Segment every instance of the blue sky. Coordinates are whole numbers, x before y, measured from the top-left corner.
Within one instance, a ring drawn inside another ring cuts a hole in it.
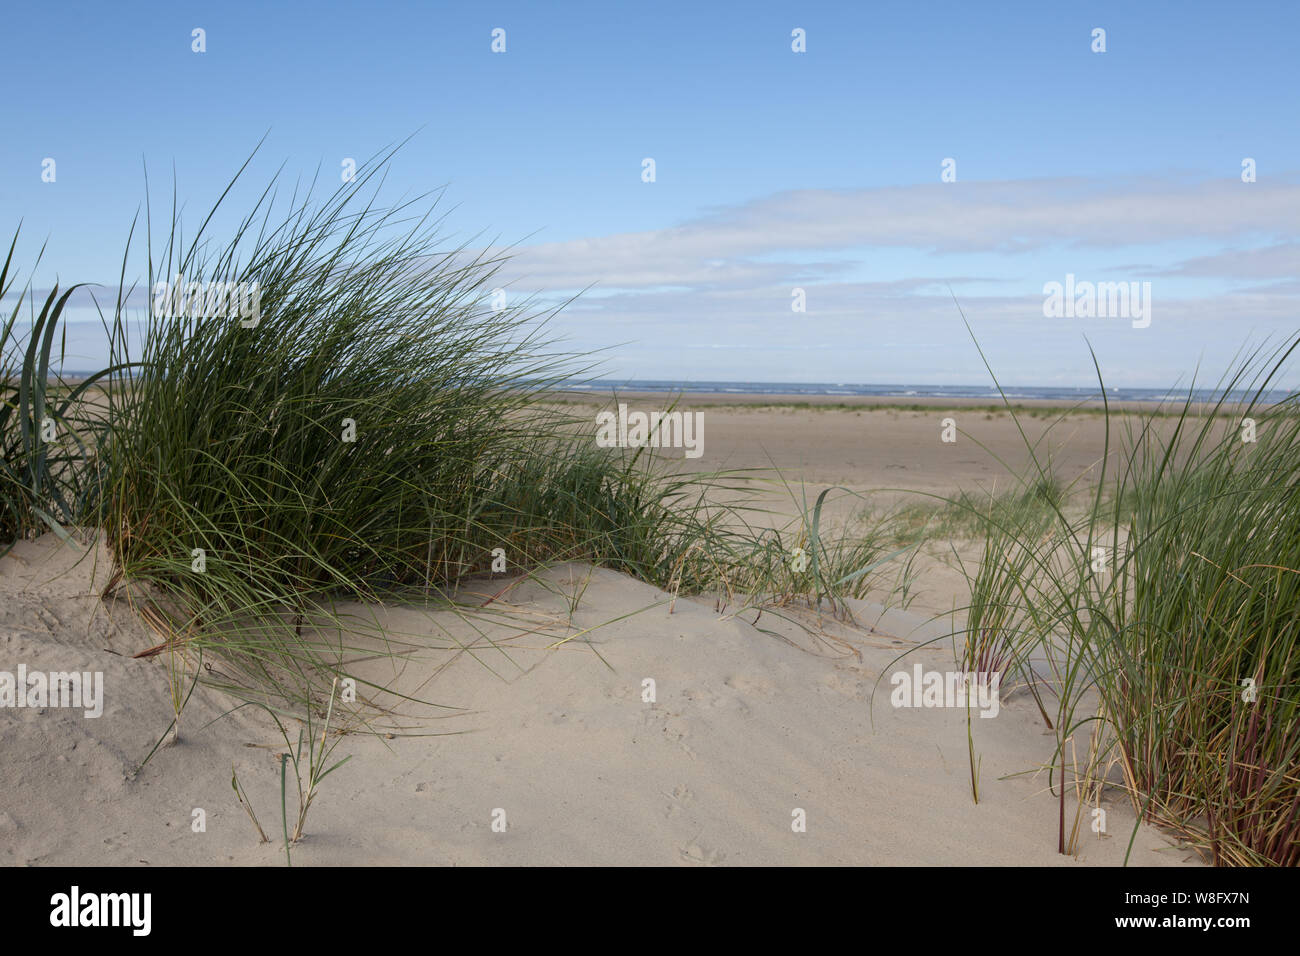
[[[1214,372],[1242,345],[1300,330],[1300,58],[1294,54],[1300,7],[1293,3],[555,3],[179,3],[24,5],[5,12],[4,136],[0,141],[0,224],[24,223],[18,261],[27,266],[47,242],[34,287],[85,280],[115,286],[127,230],[145,195],[143,164],[147,161],[156,204],[169,203],[173,168],[188,217],[201,214],[265,133],[243,194],[252,195],[275,171],[337,183],[341,163],[415,134],[394,160],[383,195],[394,200],[442,187],[452,235],[522,243],[509,273],[511,294],[539,293],[544,303],[593,287],[554,322],[574,347],[603,350],[611,378],[963,384],[988,380],[947,288],[952,288],[1002,380],[1025,385],[1089,384],[1088,336],[1112,385],[1164,387],[1201,365]],[[1043,285],[1070,274],[1089,282],[1151,282],[1151,325],[1138,329],[1122,318],[1046,318]],[[73,329],[71,367],[92,366],[98,357],[94,324]],[[791,51],[792,29],[806,30],[807,53]],[[942,160],[956,160],[956,182],[940,182]],[[506,30],[506,53],[492,53],[492,29]],[[807,312],[791,312],[793,288],[806,291]],[[206,53],[191,51],[193,28],[206,30]],[[1092,52],[1094,27],[1106,30],[1106,53]],[[1245,157],[1256,160],[1257,181],[1240,180]],[[642,182],[643,158],[655,159],[656,181]],[[42,182],[44,159],[56,160],[55,182]]]

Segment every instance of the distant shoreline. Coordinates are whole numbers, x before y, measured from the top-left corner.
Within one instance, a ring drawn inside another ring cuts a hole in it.
[[[959,409],[991,412],[1026,409],[1050,409],[1100,414],[1107,409],[1120,412],[1170,413],[1181,412],[1184,402],[1171,400],[1163,403],[1153,400],[1070,400],[1062,398],[1014,398],[1004,403],[996,398],[887,395],[832,395],[753,393],[692,392],[597,389],[586,390],[556,390],[546,394],[557,403],[602,406],[617,398],[621,401],[663,405],[665,399],[678,398],[678,406],[807,408],[828,411],[843,409],[884,408],[903,411],[930,411],[938,409]],[[1193,402],[1190,409],[1192,414],[1207,414],[1213,406],[1213,402]],[[1246,403],[1225,403],[1220,411],[1229,415]]]
[[[1107,409],[1121,413],[1181,414],[1187,396],[1156,389],[1123,389],[1105,402],[1096,393],[1046,396],[1026,393],[1049,391],[1027,387],[1006,388],[1006,399],[971,386],[952,386],[953,392],[984,392],[978,395],[964,394],[942,395],[892,392],[852,393],[817,393],[810,389],[823,386],[795,385],[803,391],[765,391],[763,383],[740,383],[735,390],[693,390],[689,384],[673,387],[638,382],[626,388],[607,383],[593,383],[587,387],[543,390],[542,394],[553,403],[604,406],[616,398],[661,407],[676,399],[679,406],[804,408],[822,411],[886,408],[898,411],[969,410],[989,412],[1042,409],[1101,414]],[[1204,415],[1212,409],[1217,399],[1192,401],[1189,410],[1192,415]],[[75,387],[86,379],[85,373],[64,373],[62,384]],[[1230,415],[1246,405],[1245,401],[1223,402],[1221,413]],[[1274,389],[1258,407],[1269,407],[1287,395]],[[852,386],[885,389],[892,386]],[[1134,392],[1150,394],[1134,398]]]

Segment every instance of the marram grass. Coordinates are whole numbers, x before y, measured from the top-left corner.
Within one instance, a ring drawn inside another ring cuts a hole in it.
[[[1116,765],[1139,817],[1174,830],[1217,865],[1300,864],[1300,420],[1300,395],[1269,405],[1261,404],[1300,342],[1298,338],[1271,353],[1255,352],[1224,378],[1213,416],[1191,416],[1191,391],[1181,414],[1127,418],[1123,435],[1109,434],[1090,507],[1080,519],[1058,510],[1050,527],[1026,511],[991,514],[985,524],[988,546],[972,587],[966,634],[968,663],[1020,673],[1033,691],[1058,742],[1051,763],[1061,805],[1059,850],[1070,853],[1081,827],[1065,814],[1066,775],[1083,791],[1094,793],[1106,766]],[[1227,397],[1244,386],[1254,399],[1231,407]],[[1090,755],[1083,765],[1073,758],[1080,750]]]
[[[60,375],[64,310],[77,285],[61,291],[57,284],[49,290],[37,310],[35,295],[28,285],[14,292],[17,276],[13,258],[19,237],[16,231],[0,269],[0,301],[11,298],[13,305],[0,331],[0,555],[8,552],[16,541],[49,531],[65,535],[65,527],[78,523],[94,504],[93,449],[104,422],[84,397],[110,370],[103,371],[71,386]]]
[[[500,310],[491,304],[502,257],[445,243],[433,202],[382,207],[375,196],[387,156],[325,198],[296,193],[286,206],[277,205],[273,183],[228,239],[216,244],[206,234],[221,204],[186,241],[177,210],[159,241],[146,229],[147,289],[172,281],[243,290],[259,314],[195,314],[164,294],[162,311],[136,317],[123,290],[110,321],[114,351],[95,477],[100,494],[89,520],[103,529],[117,570],[108,592],[124,593],[161,637],[151,652],[167,663],[177,718],[198,671],[195,653],[209,648],[238,663],[225,669],[226,688],[295,712],[320,703],[357,649],[341,642],[358,617],[339,610],[347,604],[410,599],[473,614],[456,599],[464,583],[488,572],[499,553],[512,571],[529,573],[552,562],[581,560],[630,574],[675,594],[753,593],[780,604],[804,601],[842,611],[841,598],[863,593],[884,553],[875,541],[821,528],[820,507],[786,534],[753,530],[747,522],[746,477],[737,473],[680,476],[646,450],[596,448],[589,423],[545,399],[548,389],[581,373],[582,357],[559,352],[546,336],[546,319],[526,302]],[[788,552],[800,542],[812,557],[809,571],[792,572]],[[132,353],[130,327],[143,322],[142,348]]]

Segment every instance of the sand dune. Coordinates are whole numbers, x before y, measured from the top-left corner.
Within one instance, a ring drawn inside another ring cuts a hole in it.
[[[973,721],[981,767],[981,803],[970,795],[965,711],[892,708],[886,683],[870,698],[877,676],[919,662],[930,668],[951,667],[952,651],[941,643],[891,665],[901,651],[945,630],[908,614],[858,603],[859,630],[829,624],[827,634],[844,642],[819,643],[776,615],[718,613],[711,600],[677,599],[612,571],[565,565],[504,595],[517,619],[559,622],[542,634],[500,620],[479,635],[452,614],[397,607],[378,609],[384,625],[428,645],[395,674],[391,664],[358,663],[355,672],[464,712],[424,724],[429,736],[345,737],[334,756],[353,758],[323,783],[293,858],[299,864],[506,864],[760,865],[783,864],[1070,864],[1056,853],[1056,803],[1044,774],[1025,774],[1050,757],[1050,742],[1027,695],[1006,697],[997,719]],[[97,720],[70,709],[15,709],[0,714],[0,748],[7,766],[0,788],[0,862],[7,864],[281,864],[278,756],[284,747],[268,719],[201,685],[186,707],[181,743],[163,747],[137,775],[134,771],[169,724],[171,712],[163,664],[131,657],[157,641],[122,602],[102,603],[103,553],[80,551],[50,535],[21,545],[0,566],[0,653],[7,668],[103,671],[106,706]],[[1108,799],[1108,836],[1084,831],[1078,862],[1117,865],[1124,856],[1134,816],[1124,799]],[[1144,825],[1134,840],[1131,862],[1144,865],[1194,864],[1195,857]],[[232,762],[273,843],[261,844],[230,787]],[[572,623],[563,593],[591,575]],[[194,809],[206,811],[206,832],[193,832]],[[646,678],[655,680],[656,702],[642,701]],[[796,809],[806,814],[806,833],[792,830]],[[552,650],[549,645],[584,628],[594,629]],[[451,637],[467,650],[437,649]]]

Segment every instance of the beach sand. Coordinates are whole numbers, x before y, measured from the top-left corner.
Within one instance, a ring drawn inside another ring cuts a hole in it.
[[[869,396],[751,396],[693,394],[681,396],[675,409],[703,412],[705,424],[704,455],[693,459],[665,451],[665,458],[680,457],[686,470],[707,471],[728,468],[780,469],[783,474],[818,486],[839,485],[858,490],[899,489],[901,494],[920,492],[948,494],[960,489],[1009,487],[1031,464],[1030,446],[1067,483],[1090,480],[1102,459],[1107,443],[1106,420],[1099,405],[1091,403],[1081,409],[1045,400],[1027,400],[1014,404],[1015,414],[994,407],[996,400],[887,399]],[[616,399],[634,410],[665,410],[673,399],[661,393],[621,392]],[[1128,422],[1138,420],[1125,411],[1150,411],[1150,406],[1112,405],[1110,442],[1114,448]],[[605,396],[567,395],[572,411],[613,407],[613,399]],[[958,432],[954,443],[941,441],[944,422],[952,418]],[[1172,428],[1174,423],[1157,421],[1157,430]]]
[[[904,669],[953,669],[952,623],[927,618],[963,602],[960,576],[930,558],[918,600],[905,611],[854,601],[856,627],[805,613],[796,621],[670,594],[611,571],[567,563],[507,589],[505,576],[476,584],[498,614],[473,625],[446,612],[399,605],[369,610],[413,648],[399,672],[385,659],[358,660],[348,672],[440,706],[408,708],[415,732],[342,738],[333,759],[352,758],[322,783],[293,856],[294,865],[626,864],[631,865],[1119,865],[1129,847],[1134,812],[1118,791],[1105,795],[1106,833],[1093,834],[1085,806],[1076,856],[1057,854],[1057,802],[1043,764],[1052,758],[1053,739],[1028,693],[1005,689],[997,718],[972,720],[981,800],[972,800],[965,710],[891,707],[889,675]],[[279,756],[285,746],[267,717],[216,690],[200,685],[185,709],[180,743],[164,746],[137,772],[173,713],[163,660],[132,658],[158,641],[122,599],[100,600],[107,573],[103,548],[72,546],[49,534],[0,560],[0,670],[103,671],[105,707],[98,719],[64,708],[0,711],[0,864],[282,865]],[[1023,465],[1023,443],[1010,418],[967,409],[952,413],[971,438],[939,442],[941,409],[734,406],[708,404],[704,454],[690,469],[778,466],[814,489],[831,485],[944,493],[1006,476],[995,455]],[[1064,440],[1053,462],[1066,480],[1085,475],[1101,456],[1104,428],[1098,416],[1080,415],[1058,428]],[[1195,855],[1155,828],[1138,826],[1129,862],[1141,865],[1200,865]],[[232,763],[271,842],[262,844],[231,788]],[[1067,787],[1067,816],[1075,817],[1074,791]],[[582,594],[573,612],[566,594]]]

